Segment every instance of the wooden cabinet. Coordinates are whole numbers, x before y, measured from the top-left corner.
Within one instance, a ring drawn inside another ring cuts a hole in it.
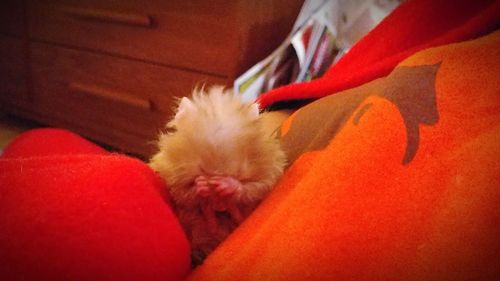
[[[205,84],[224,84],[230,86],[234,78],[278,46],[290,30],[301,6],[301,1],[274,0],[270,1],[252,1],[192,0],[188,1],[138,0],[29,0],[21,7],[17,4],[6,5],[6,9],[18,15],[7,19],[9,28],[0,31],[2,57],[9,57],[0,64],[0,74],[5,74],[10,83],[2,84],[2,109],[42,122],[47,125],[68,128],[95,141],[107,144],[120,150],[148,157],[154,152],[154,140],[166,121],[172,114],[175,98],[190,94],[195,86]],[[13,3],[24,3],[8,0]]]
[[[11,103],[20,106],[28,104],[30,101],[28,93],[28,73],[27,56],[24,39],[19,37],[7,36],[0,33],[0,55],[1,59],[0,68],[0,104]]]
[[[26,106],[30,101],[28,93],[29,82],[28,78],[29,74],[27,44],[25,28],[25,7],[23,1],[9,0],[0,1],[0,104],[8,108],[12,106]]]
[[[149,142],[156,136],[168,117],[166,113],[170,112],[175,97],[187,94],[192,87],[201,81],[208,81],[212,83],[225,83],[224,79],[190,71],[159,66],[152,64],[94,53],[54,46],[43,43],[33,43],[31,47],[33,88],[33,99],[39,112],[51,112],[45,121],[64,127],[78,126],[78,131],[105,143],[139,154],[150,153]]]
[[[222,75],[228,74],[231,70],[233,54],[227,53],[236,51],[237,38],[235,24],[237,13],[231,9],[236,8],[228,1],[77,1],[63,0],[65,1],[36,1],[29,7],[31,38],[116,54],[121,56]]]
[[[8,35],[16,37],[22,37],[25,33],[25,5],[24,1],[14,0],[2,0],[0,3],[0,34]]]

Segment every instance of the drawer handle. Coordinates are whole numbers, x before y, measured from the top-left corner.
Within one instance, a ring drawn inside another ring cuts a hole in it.
[[[111,91],[98,87],[90,85],[87,85],[75,82],[71,82],[68,86],[69,90],[73,92],[81,93],[105,99],[123,104],[147,111],[154,111],[154,103],[150,100],[145,100],[138,98],[133,97],[129,95],[118,93]]]
[[[68,7],[61,7],[62,11],[67,14],[75,18],[93,21],[97,21],[118,24],[149,28],[153,28],[153,20],[152,16],[132,13],[111,11],[107,10],[93,9],[86,8]]]

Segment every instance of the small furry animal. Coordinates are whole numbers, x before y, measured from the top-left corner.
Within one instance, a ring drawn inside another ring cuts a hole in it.
[[[174,118],[167,123],[167,133],[160,134],[158,144],[159,152],[150,159],[150,166],[162,176],[166,182],[173,201],[176,213],[190,241],[194,263],[199,263],[249,215],[272,188],[282,174],[286,163],[286,158],[277,137],[277,130],[287,114],[269,112],[260,114],[257,103],[244,103],[240,97],[221,87],[211,87],[206,91],[202,89],[194,91],[191,99],[183,97],[180,101]]]

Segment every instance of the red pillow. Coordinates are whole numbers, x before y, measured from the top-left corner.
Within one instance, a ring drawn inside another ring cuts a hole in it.
[[[188,242],[178,222],[167,203],[167,198],[160,191],[165,189],[162,182],[151,169],[141,161],[123,155],[111,154],[74,134],[65,131],[52,129],[41,129],[28,132],[20,136],[8,147],[0,160],[0,276],[6,280],[181,280],[188,274],[190,263]]]

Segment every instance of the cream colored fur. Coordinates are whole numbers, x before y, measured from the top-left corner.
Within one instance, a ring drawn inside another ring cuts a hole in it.
[[[246,217],[272,188],[282,174],[286,163],[286,159],[275,133],[284,117],[276,115],[259,114],[257,104],[242,102],[239,97],[220,87],[213,87],[206,90],[195,90],[191,99],[181,98],[175,117],[167,125],[167,132],[160,135],[158,143],[159,152],[150,160],[150,166],[164,178],[174,202],[177,214],[191,242],[193,250],[207,254],[215,248],[236,226],[229,217],[222,214],[219,218],[219,228],[216,234],[209,234],[199,206],[199,200],[193,188],[194,180],[197,176],[213,176],[217,175],[234,177],[242,183],[242,191],[235,200]]]

